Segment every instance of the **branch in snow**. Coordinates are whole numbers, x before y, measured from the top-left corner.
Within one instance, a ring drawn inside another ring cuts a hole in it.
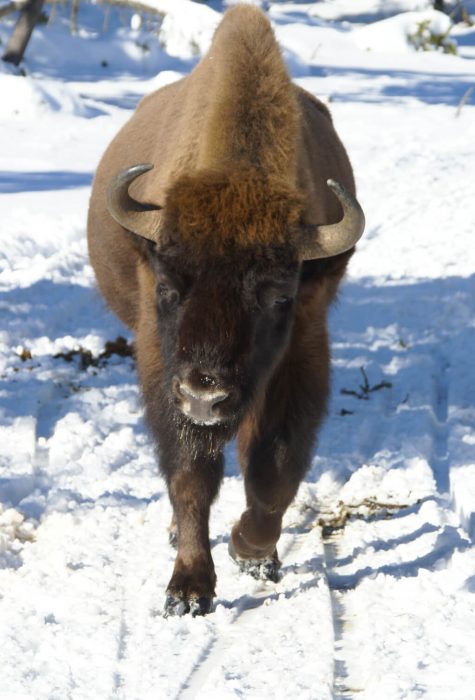
[[[460,101],[457,108],[455,116],[456,118],[460,116],[462,108],[466,103],[471,95],[474,89],[473,87],[469,87],[465,92]]]

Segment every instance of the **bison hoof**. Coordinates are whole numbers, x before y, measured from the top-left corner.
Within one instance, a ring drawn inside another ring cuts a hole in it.
[[[261,559],[245,559],[238,556],[235,551],[231,539],[228,548],[231,557],[235,562],[239,568],[240,572],[251,576],[257,580],[270,581],[276,583],[280,580],[281,576],[280,568],[281,563],[278,557],[277,550],[275,550],[273,556]]]
[[[206,596],[185,598],[174,594],[168,593],[165,601],[164,612],[166,617],[175,616],[179,616],[180,617],[186,614],[190,614],[194,617],[198,616],[202,616],[210,612],[212,607],[212,598]]]

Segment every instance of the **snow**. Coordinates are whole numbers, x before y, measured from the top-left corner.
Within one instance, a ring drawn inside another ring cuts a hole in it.
[[[413,51],[417,49],[417,45],[414,39],[410,40],[422,24],[426,25],[427,31],[436,36],[442,36],[448,34],[452,26],[452,22],[448,14],[433,10],[422,12],[406,12],[381,21],[372,23],[365,27],[355,30],[353,36],[356,43],[361,49],[386,52],[400,52]]]
[[[306,3],[294,2],[280,2],[270,3],[272,11],[281,11],[291,14],[305,13],[311,18],[319,18],[331,22],[335,21],[339,23],[349,21],[353,24],[368,23],[405,12],[426,10],[434,5],[431,0],[360,0],[356,3],[348,0],[327,0],[323,2]]]
[[[107,341],[130,334],[106,309],[96,289],[85,242],[85,220],[91,180],[101,153],[143,95],[184,75],[207,47],[223,5],[149,0],[166,18],[149,29],[111,9],[108,28],[103,30],[105,7],[81,4],[78,35],[70,36],[67,11],[58,6],[55,21],[36,28],[25,60],[26,78],[0,64],[0,196],[0,621],[0,698],[71,698],[326,698],[471,700],[475,683],[475,551],[475,372],[471,350],[475,344],[475,249],[473,245],[475,134],[474,56],[475,29],[456,24],[449,35],[458,42],[458,56],[408,50],[404,40],[409,12],[427,12],[432,3],[413,0],[337,0],[314,3],[266,3],[294,80],[326,101],[353,163],[367,227],[331,318],[333,397],[308,476],[287,515],[279,549],[284,571],[280,583],[259,583],[237,572],[227,553],[228,534],[245,501],[233,445],[228,448],[226,476],[211,518],[211,542],[218,578],[216,609],[204,619],[164,619],[163,594],[174,562],[167,531],[172,512],[144,424],[133,359],[116,355],[81,368],[80,351],[89,350],[97,359]],[[10,17],[0,23],[2,47],[13,25]],[[78,351],[70,362],[54,355]]]
[[[178,56],[186,58],[205,53],[210,45],[213,34],[221,18],[221,14],[205,6],[200,5],[194,2],[186,2],[182,0],[175,0],[166,2],[153,0],[159,7],[167,10],[159,35],[159,39],[166,47],[168,53],[173,56]]]

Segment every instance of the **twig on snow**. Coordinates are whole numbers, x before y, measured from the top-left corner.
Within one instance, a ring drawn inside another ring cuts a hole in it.
[[[455,116],[457,118],[460,116],[462,108],[466,103],[470,97],[473,91],[473,85],[466,90],[459,103],[456,111]]]

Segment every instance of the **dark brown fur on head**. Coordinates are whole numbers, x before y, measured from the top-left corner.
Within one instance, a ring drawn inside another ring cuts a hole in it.
[[[291,244],[293,235],[300,221],[303,204],[301,196],[283,180],[275,176],[270,176],[256,169],[250,169],[244,172],[240,170],[225,173],[205,171],[194,175],[183,175],[168,190],[164,212],[162,244],[166,244],[168,235],[177,239],[191,249],[194,255],[210,254],[221,255],[235,249],[262,246]]]

